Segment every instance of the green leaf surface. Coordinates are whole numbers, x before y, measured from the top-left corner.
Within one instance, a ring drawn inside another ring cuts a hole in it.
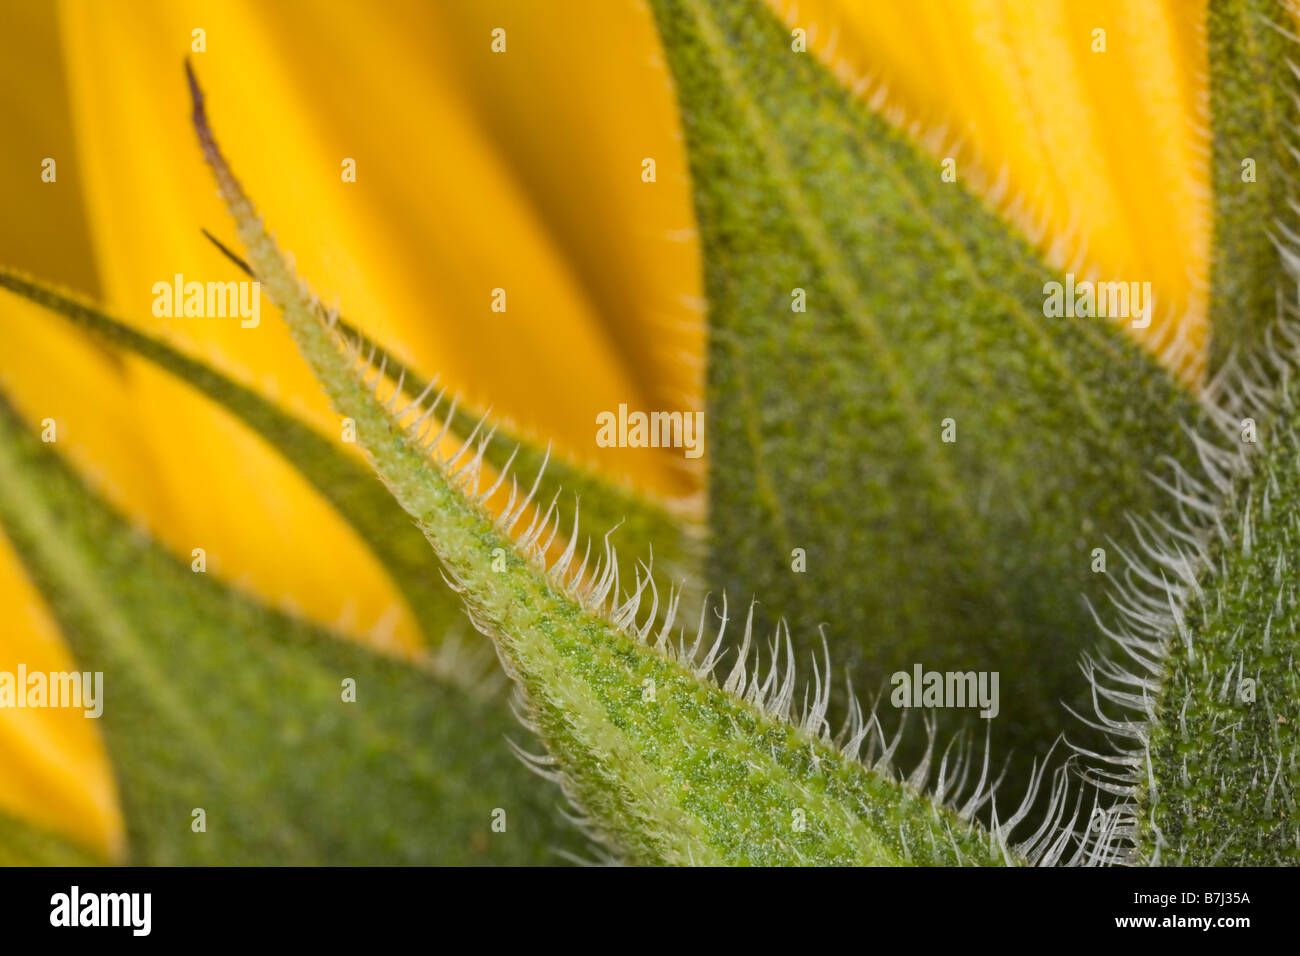
[[[130,862],[138,864],[556,863],[555,849],[578,850],[582,840],[556,813],[561,794],[526,771],[502,740],[515,726],[504,710],[428,672],[391,660],[263,607],[188,568],[96,500],[61,461],[22,427],[9,406],[0,404],[0,523],[52,609],[81,669],[104,673],[103,730],[127,822]],[[193,809],[206,811],[206,832],[192,831]],[[493,810],[506,811],[506,833],[493,832]],[[343,701],[343,680],[355,680],[356,702]]]
[[[998,863],[1012,858],[1003,842],[880,771],[872,770],[836,749],[825,732],[823,683],[797,726],[788,719],[794,705],[793,676],[761,678],[751,668],[749,639],[720,687],[692,651],[672,649],[667,622],[652,645],[655,608],[639,614],[644,586],[624,595],[614,575],[615,557],[607,550],[593,570],[575,561],[576,526],[567,553],[547,568],[543,540],[560,528],[550,511],[515,539],[509,532],[527,505],[527,498],[494,520],[483,507],[477,481],[483,446],[472,443],[449,459],[428,457],[438,444],[416,425],[426,409],[395,410],[394,395],[375,396],[370,363],[340,336],[290,269],[216,147],[204,113],[201,94],[191,73],[198,136],[253,266],[338,413],[351,418],[379,476],[427,536],[480,628],[489,634],[526,700],[528,720],[550,752],[538,761],[555,773],[585,816],[588,826],[622,858],[636,863]],[[877,725],[859,720],[850,729],[855,751]]]
[[[940,164],[854,98],[810,55],[792,51],[791,36],[759,0],[652,0],[685,126],[709,302],[708,398],[710,517],[709,581],[739,598],[758,595],[769,621],[781,614],[805,649],[824,622],[835,662],[871,688],[918,663],[936,671],[1000,671],[1003,707],[993,730],[995,745],[1018,747],[1020,769],[1064,724],[1059,702],[1082,700],[1076,658],[1097,640],[1083,597],[1099,598],[1107,575],[1093,572],[1093,548],[1105,548],[1111,574],[1122,564],[1115,547],[1134,543],[1124,515],[1166,506],[1149,475],[1165,455],[1186,462],[1192,454],[1179,425],[1199,418],[1196,401],[1109,319],[1045,316],[1045,284],[1057,279],[1027,243],[959,183],[943,182]],[[794,570],[795,548],[806,554],[806,573]],[[795,289],[806,294],[806,311],[794,311]],[[956,441],[942,440],[951,421]]]

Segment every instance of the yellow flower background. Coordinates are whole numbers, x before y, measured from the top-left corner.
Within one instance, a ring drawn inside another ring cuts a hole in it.
[[[0,262],[66,286],[210,363],[331,435],[339,423],[269,305],[255,330],[227,320],[154,318],[152,286],[179,273],[200,281],[235,277],[200,229],[226,235],[226,217],[195,145],[181,63],[188,53],[203,79],[222,144],[305,278],[402,359],[574,458],[702,511],[705,473],[665,451],[598,450],[593,441],[596,412],[617,407],[703,407],[704,304],[681,122],[649,9],[635,0],[258,3],[251,0],[68,0],[47,4],[0,0],[0,57],[5,145],[0,152]],[[1144,339],[1193,384],[1202,376],[1209,235],[1204,6],[1191,0],[807,0],[775,6],[846,83],[991,196],[1056,266],[1152,280],[1158,312]],[[56,419],[59,450],[107,499],[185,560],[202,546],[213,574],[264,599],[400,655],[423,641],[391,580],[348,525],[276,453],[216,405],[140,360],[114,352],[8,293],[0,293],[0,387],[31,424]],[[61,710],[0,710],[0,810],[118,858],[125,839],[110,766],[92,720]],[[71,669],[58,629],[8,542],[0,535],[0,669]],[[1088,37],[1105,28],[1108,55],[1094,56]],[[508,312],[490,311],[492,289],[507,289]],[[507,30],[507,53],[490,51],[490,32]],[[56,159],[57,182],[40,181],[44,158]],[[357,182],[341,181],[343,159],[356,160]],[[642,182],[642,159],[655,159],[656,182]],[[206,50],[190,54],[195,29],[202,30]]]

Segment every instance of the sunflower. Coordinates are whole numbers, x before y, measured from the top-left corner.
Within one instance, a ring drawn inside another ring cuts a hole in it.
[[[988,623],[964,645],[990,666],[1034,668],[1029,635],[1066,616],[1042,674],[1046,703],[1012,704],[1009,719],[1032,725],[1054,706],[1092,622],[1071,597],[1110,533],[1134,551],[1120,515],[1152,505],[1136,491],[1040,547],[1036,518],[987,518],[988,498],[1006,491],[996,473],[934,459],[933,486],[973,488],[908,520],[889,466],[835,468],[862,455],[790,429],[791,416],[817,435],[874,427],[852,410],[881,407],[879,395],[835,391],[856,376],[889,378],[888,362],[839,374],[832,351],[794,336],[825,333],[790,298],[829,296],[855,324],[887,299],[923,327],[934,301],[911,306],[894,289],[969,288],[971,309],[998,309],[1011,295],[987,274],[1139,279],[1151,288],[1151,320],[1089,319],[1107,337],[1096,353],[1057,340],[1041,361],[1086,393],[1100,354],[1112,354],[1119,384],[1069,414],[1105,418],[1139,392],[1124,383],[1160,379],[1141,400],[1189,417],[1224,363],[1213,328],[1216,208],[1211,126],[1213,3],[805,0],[746,11],[756,35],[780,36],[816,109],[857,111],[842,136],[857,165],[835,166],[820,148],[821,120],[766,89],[747,55],[751,29],[704,2],[584,1],[559,7],[517,0],[469,4],[181,2],[63,0],[47,6],[5,1],[1,45],[11,147],[0,158],[9,226],[0,238],[6,342],[0,389],[13,420],[50,439],[11,455],[8,477],[86,497],[96,504],[50,508],[88,543],[121,530],[142,552],[80,551],[82,563],[28,555],[46,525],[11,519],[0,536],[0,579],[10,622],[0,640],[0,671],[83,671],[82,653],[128,641],[63,639],[99,597],[70,602],[56,583],[100,575],[107,596],[149,583],[126,566],[180,568],[158,573],[159,640],[169,647],[190,642],[189,617],[226,606],[233,642],[262,622],[310,648],[325,677],[286,655],[279,676],[238,676],[246,657],[211,655],[212,697],[353,685],[356,694],[419,695],[454,671],[452,695],[499,740],[497,691],[475,655],[484,643],[458,620],[428,613],[359,522],[269,433],[164,360],[51,311],[49,297],[112,319],[192,361],[332,446],[337,474],[366,462],[289,330],[267,307],[255,328],[227,318],[157,314],[158,282],[273,280],[246,252],[195,142],[182,60],[201,77],[222,148],[300,274],[404,375],[390,391],[434,379],[539,452],[651,507],[705,543],[682,558],[700,585],[768,595],[814,649],[821,614],[860,643],[835,655],[868,683],[917,658],[919,635],[973,616]],[[51,840],[106,861],[260,860],[250,844],[192,853],[142,822],[154,810],[191,837],[242,795],[240,761],[202,781],[151,786],[151,775],[193,773],[177,751],[141,742],[148,719],[220,764],[223,733],[266,735],[296,758],[316,735],[340,747],[342,774],[409,772],[471,818],[454,844],[387,853],[424,819],[415,811],[351,843],[330,838],[358,803],[325,799],[305,837],[268,823],[285,853],[314,861],[490,859],[501,795],[529,780],[457,752],[420,778],[418,750],[447,741],[404,740],[397,763],[368,763],[376,747],[439,711],[395,702],[382,729],[336,739],[318,699],[301,724],[277,709],[224,723],[186,705],[201,683],[159,689],[188,658],[160,651],[141,641],[123,709],[138,726],[107,731],[75,710],[0,708],[0,819],[16,846]],[[805,240],[822,273],[762,295],[785,303],[778,331],[747,339],[759,261],[785,282],[780,254],[764,259],[737,240],[755,196],[791,211],[771,221],[770,245]],[[595,424],[617,408],[705,411],[710,435],[700,463],[671,447],[601,447]],[[919,207],[897,220],[932,225],[951,262],[890,258],[915,244],[901,227],[841,223],[814,186],[827,177],[886,171],[859,189],[868,210],[903,197]],[[877,539],[849,539],[880,585],[807,585],[790,560],[839,565],[845,552],[815,539],[839,515],[847,525],[891,524]],[[1149,454],[1084,475],[1090,486],[1133,481],[1160,451],[1190,470],[1194,451],[1172,447],[1175,430],[1156,419],[1106,432],[1097,449],[1155,434]],[[787,515],[787,490],[726,478],[738,470],[784,482],[787,461],[810,474],[789,487],[812,503],[860,485],[843,510]],[[717,67],[740,105],[709,113],[689,56]],[[925,197],[949,186],[969,199],[974,241]],[[747,367],[798,393],[775,425],[777,398],[739,379]],[[315,786],[331,774],[328,753],[310,778],[269,767],[267,788]],[[371,782],[350,796],[370,808],[418,798]],[[742,393],[758,403],[746,427],[775,437],[741,453]],[[1043,728],[1009,735],[1023,759],[1043,758]],[[987,340],[953,325],[951,350],[982,349]],[[864,259],[833,263],[848,236],[863,238]],[[564,840],[536,821],[521,823],[529,838]],[[530,821],[557,797],[545,793],[520,811]],[[740,180],[751,144],[765,172]],[[1007,471],[1042,453],[1006,449]],[[497,783],[459,791],[452,772]],[[983,552],[1027,547],[1024,565]],[[861,637],[873,627],[904,635],[896,644]],[[953,408],[958,443],[975,411]],[[764,124],[787,109],[809,127]],[[923,420],[932,387],[913,376]],[[953,596],[932,600],[935,578],[953,581]],[[735,194],[704,188],[725,169]],[[988,374],[954,361],[952,381]],[[46,296],[13,293],[33,274]],[[933,172],[912,196],[912,169]]]

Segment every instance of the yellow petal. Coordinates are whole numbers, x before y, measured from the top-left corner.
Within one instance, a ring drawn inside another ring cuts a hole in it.
[[[3,93],[4,148],[0,150],[0,196],[6,227],[0,231],[0,263],[43,275],[48,281],[70,284],[92,295],[99,290],[81,196],[82,184],[75,159],[74,133],[67,105],[67,87],[54,4],[4,3],[3,28],[0,32],[0,89]]]
[[[120,858],[125,848],[124,824],[118,806],[115,785],[96,720],[84,717],[83,711],[60,708],[5,708],[0,708],[0,811],[88,846],[110,860]],[[21,664],[28,673],[66,672],[79,669],[61,641],[57,626],[7,538],[0,534],[0,606],[5,607],[5,630],[0,645],[0,671],[16,674]]]
[[[508,53],[492,54],[490,26],[441,22],[421,3],[373,16],[359,7],[319,10],[259,4],[144,3],[129,22],[96,3],[70,0],[62,11],[79,156],[106,302],[114,311],[191,349],[331,432],[339,426],[281,324],[271,313],[254,329],[234,319],[156,317],[155,284],[232,278],[232,269],[198,233],[201,226],[223,231],[225,218],[193,141],[180,62],[190,52],[209,89],[223,141],[301,269],[360,322],[424,371],[437,370],[470,398],[556,442],[581,459],[595,459],[595,415],[622,403],[655,408],[698,392],[698,278],[686,179],[671,98],[647,11],[631,3],[602,5],[577,42],[601,49],[612,74],[595,103],[586,77],[557,69],[572,56],[531,3],[493,7],[507,31]],[[329,546],[324,525],[282,488],[283,464],[254,443],[231,449],[220,414],[194,417],[164,379],[157,394],[140,390],[138,427],[151,435],[153,472],[139,481],[115,480],[121,504],[185,554],[199,541],[234,555],[224,567],[267,598],[288,598],[314,618],[332,623],[340,613],[339,590],[319,583],[332,574],[349,580],[364,621],[388,612],[395,600],[389,588],[373,598],[348,559]],[[667,495],[693,491],[698,481],[669,450],[601,452],[615,470]],[[495,117],[478,101],[485,71],[519,109]],[[607,126],[592,123],[612,101],[637,101],[637,117]],[[656,182],[642,182],[642,156],[658,157]],[[490,311],[495,288],[506,289],[507,312]],[[276,550],[266,532],[278,526],[290,552]],[[128,466],[109,457],[94,464],[111,475]],[[344,159],[356,160],[357,183],[343,181]],[[176,492],[157,495],[152,486],[164,482]],[[281,47],[293,34],[292,57]]]
[[[326,427],[334,427],[318,389],[274,316],[252,331],[231,322],[152,318],[152,285],[177,273],[202,281],[231,273],[199,233],[200,226],[230,233],[189,129],[181,63],[201,28],[206,52],[192,54],[225,147],[279,237],[320,292],[426,372],[439,371],[457,389],[583,459],[596,459],[595,416],[620,404],[652,408],[698,395],[699,283],[687,178],[670,90],[649,13],[632,2],[594,4],[557,31],[553,13],[529,1],[480,5],[337,5],[165,2],[138,4],[129,19],[99,3],[69,0],[64,18],[79,150],[105,297],[118,312],[197,346]],[[611,468],[667,495],[692,491],[697,481],[674,465],[682,456],[658,451],[607,456]],[[506,29],[507,53],[491,53],[491,29]],[[656,158],[656,183],[642,183],[642,159]],[[507,312],[492,312],[494,289],[505,289]],[[343,160],[356,160],[356,183],[343,182]]]
[[[926,138],[935,155],[958,157],[959,179],[994,184],[1006,163],[1008,196],[1021,198],[1024,207],[1007,212],[1027,233],[1045,227],[1040,245],[1055,267],[1108,280],[1151,281],[1157,304],[1150,329],[1132,332],[1158,352],[1181,332],[1186,354],[1164,354],[1189,381],[1198,381],[1204,367],[1210,223],[1204,4],[1190,0],[936,0],[908,4],[890,0],[773,0],[788,24],[808,30],[810,48],[899,124]],[[1104,30],[1105,52],[1093,52],[1101,35]]]

